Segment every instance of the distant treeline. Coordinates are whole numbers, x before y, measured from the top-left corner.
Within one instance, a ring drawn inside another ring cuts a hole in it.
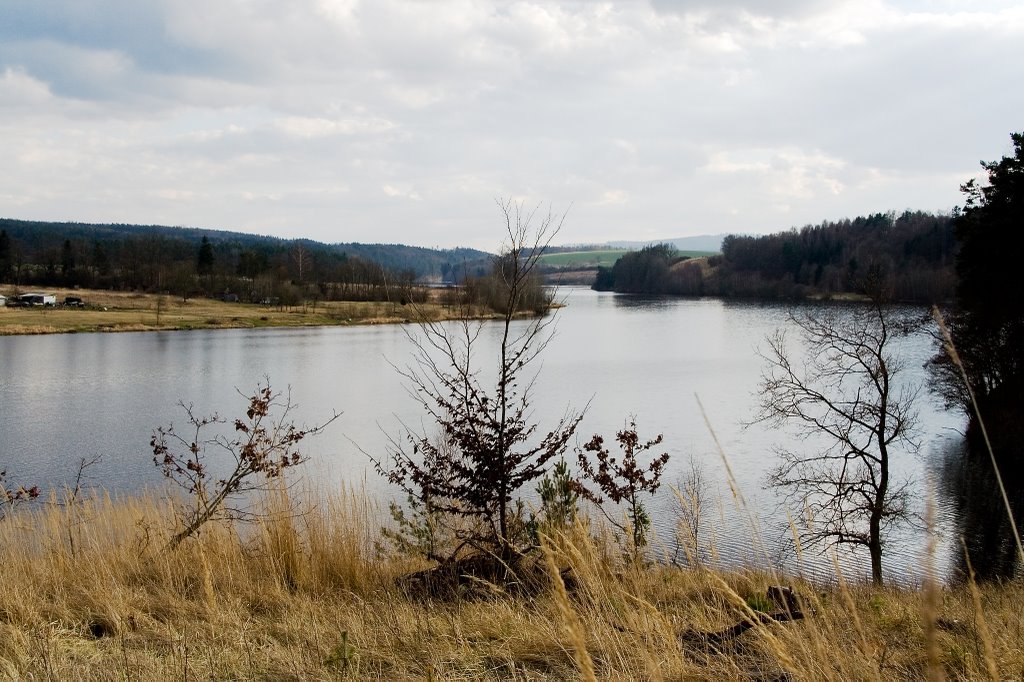
[[[867,277],[888,288],[896,300],[927,303],[946,301],[952,297],[957,283],[954,267],[956,247],[952,216],[907,211],[900,215],[884,213],[815,225],[764,236],[727,236],[723,242],[721,255],[690,260],[676,255],[674,248],[666,244],[652,246],[623,256],[612,268],[599,268],[594,289],[633,293],[790,299],[856,292]]]
[[[408,295],[414,282],[426,280],[451,282],[490,271],[489,254],[471,249],[437,250],[400,245],[364,244],[325,244],[309,240],[290,240],[222,231],[154,226],[40,222],[0,219],[0,280],[21,287],[57,286],[170,292],[186,298],[197,295],[237,295],[241,300],[272,301],[288,304],[310,297],[353,300],[377,300],[387,297]]]

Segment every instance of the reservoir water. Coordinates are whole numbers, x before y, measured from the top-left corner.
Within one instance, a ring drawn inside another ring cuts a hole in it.
[[[91,482],[117,494],[165,485],[153,462],[148,442],[155,427],[185,422],[179,401],[192,405],[195,414],[217,413],[233,419],[246,405],[242,396],[266,376],[279,391],[290,387],[297,422],[318,423],[337,411],[343,414],[326,433],[303,443],[312,460],[301,475],[323,486],[354,484],[383,501],[399,496],[369,465],[367,453],[383,457],[389,438],[402,434],[402,423],[429,432],[431,427],[396,368],[411,361],[412,346],[406,332],[416,332],[415,325],[0,337],[0,468],[6,468],[12,480],[57,487],[74,475],[78,458],[100,456],[100,462],[88,470]],[[634,415],[642,438],[664,433],[663,449],[672,455],[663,482],[673,484],[696,462],[707,480],[703,536],[716,550],[709,558],[727,565],[778,565],[826,577],[832,559],[816,551],[805,553],[800,563],[787,548],[788,523],[777,493],[764,487],[765,475],[775,462],[774,447],[789,442],[785,431],[747,423],[755,415],[765,336],[786,325],[786,306],[711,300],[640,298],[566,287],[558,292],[566,305],[556,315],[555,334],[538,364],[532,409],[541,432],[569,410],[588,409],[576,437],[581,445],[595,432],[609,439]],[[913,480],[913,504],[923,513],[928,494],[936,499],[939,546],[936,569],[945,576],[954,568],[961,510],[950,493],[951,462],[963,446],[963,417],[947,411],[925,390],[918,399],[920,452],[893,458],[896,477]],[[889,577],[912,582],[922,576],[925,533],[909,526],[889,536],[884,565]],[[671,556],[677,504],[666,486],[649,506],[657,530],[656,551]],[[927,379],[924,365],[935,350],[927,333],[900,341],[907,382],[924,384]],[[477,346],[482,368],[493,364],[500,328],[488,322]],[[842,556],[844,571],[861,576],[866,569],[866,555]],[[733,472],[746,505],[731,494],[717,440]]]

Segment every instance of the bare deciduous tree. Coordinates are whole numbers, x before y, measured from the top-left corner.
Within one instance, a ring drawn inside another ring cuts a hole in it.
[[[494,361],[478,359],[482,334],[494,324],[464,318],[454,322],[421,321],[418,334],[409,332],[414,349],[413,362],[397,369],[408,382],[409,391],[440,430],[436,436],[407,428],[403,438],[392,440],[389,462],[370,458],[381,475],[436,512],[476,522],[457,525],[460,541],[509,561],[518,553],[527,534],[516,495],[522,487],[544,475],[550,461],[563,453],[582,416],[568,412],[541,436],[530,412],[531,390],[537,375],[532,366],[549,342],[552,316],[534,314],[535,271],[540,255],[558,231],[563,218],[550,212],[541,215],[514,201],[500,201],[507,241],[493,268],[494,283],[502,293],[499,346]],[[548,292],[545,310],[552,303]]]
[[[760,421],[791,426],[801,442],[813,444],[825,439],[820,448],[812,452],[779,447],[780,464],[769,474],[769,484],[783,489],[803,514],[802,541],[811,544],[848,544],[866,547],[870,555],[873,582],[882,583],[881,561],[886,532],[894,525],[912,518],[907,505],[908,482],[893,481],[891,465],[893,455],[914,453],[918,447],[912,436],[917,417],[913,407],[918,390],[897,381],[903,365],[891,350],[895,336],[909,331],[911,323],[883,304],[880,296],[875,296],[871,305],[790,313],[790,320],[803,344],[803,358],[789,346],[784,330],[767,339],[768,349],[761,354],[766,363],[761,382]]]

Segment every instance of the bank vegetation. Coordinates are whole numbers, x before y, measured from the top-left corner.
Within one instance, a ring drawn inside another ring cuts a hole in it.
[[[586,519],[549,536],[535,561],[545,580],[533,593],[518,593],[477,578],[458,595],[434,599],[410,589],[401,577],[428,564],[393,550],[381,539],[381,512],[361,490],[275,489],[259,499],[260,523],[211,523],[172,552],[164,548],[174,534],[177,500],[154,493],[118,498],[102,493],[55,494],[0,521],[0,675],[10,679],[573,679],[593,675],[600,679],[792,679],[797,680],[1012,679],[1023,675],[1021,582],[919,588],[912,586],[879,588],[860,584],[813,584],[756,568],[731,570],[629,561],[614,538]],[[775,609],[766,596],[769,585],[790,586],[801,600],[802,620],[778,621],[758,615]],[[742,622],[750,627],[735,636],[719,636]]]

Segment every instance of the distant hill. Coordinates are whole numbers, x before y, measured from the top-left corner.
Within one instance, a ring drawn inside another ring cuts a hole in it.
[[[223,258],[237,259],[241,252],[256,252],[267,257],[292,250],[300,245],[312,255],[328,260],[347,257],[354,257],[396,272],[413,272],[418,279],[442,279],[452,272],[484,266],[492,254],[469,248],[439,250],[398,244],[324,243],[306,239],[287,240],[275,237],[212,229],[153,225],[30,221],[0,218],[0,228],[19,249],[21,256],[30,262],[45,263],[58,260],[65,241],[70,243],[80,264],[95,251],[97,243],[107,254],[121,251],[126,244],[145,244],[173,254],[178,260],[195,253],[204,237]]]

